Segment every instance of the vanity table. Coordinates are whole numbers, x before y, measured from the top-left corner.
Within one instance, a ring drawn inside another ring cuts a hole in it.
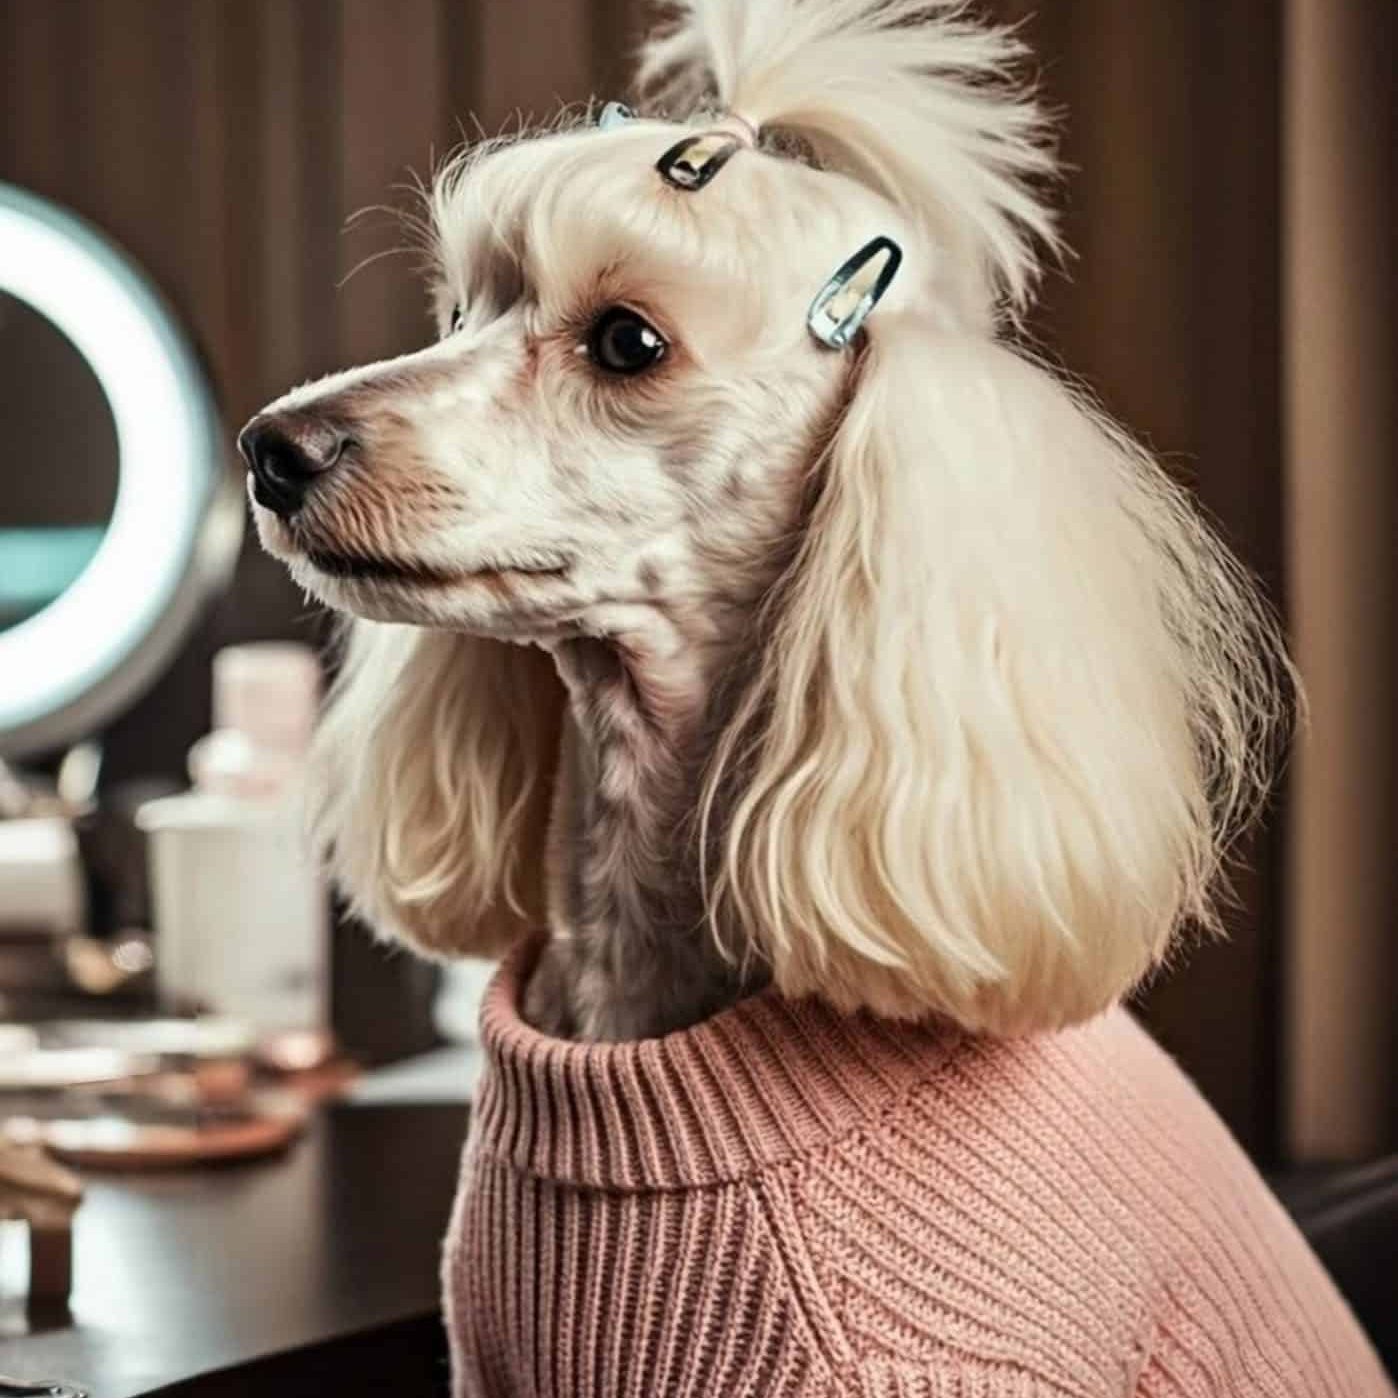
[[[22,1300],[0,1310],[0,1373],[22,1378],[64,1381],[98,1398],[244,1398],[254,1392],[272,1398],[355,1398],[392,1393],[395,1398],[442,1398],[446,1391],[446,1348],[439,1320],[439,1253],[456,1181],[468,1110],[458,1101],[421,1105],[329,1105],[318,1110],[305,1137],[281,1158],[218,1168],[154,1174],[90,1175],[75,1234],[75,1279],[71,1315],[25,1320]],[[0,1250],[0,1295],[13,1293],[5,1283],[5,1253]]]

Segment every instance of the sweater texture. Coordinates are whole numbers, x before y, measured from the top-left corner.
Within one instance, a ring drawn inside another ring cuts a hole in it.
[[[539,1035],[519,1018],[520,991],[533,959],[525,948],[501,965],[482,1008],[486,1065],[443,1262],[455,1398],[1065,1398],[1390,1398],[1394,1391],[1346,1305],[1288,1217],[1193,1085],[1122,1009],[1069,1031],[1011,1040],[978,1039],[942,1025],[891,1023],[765,993],[666,1039],[609,1045],[570,1044]]]

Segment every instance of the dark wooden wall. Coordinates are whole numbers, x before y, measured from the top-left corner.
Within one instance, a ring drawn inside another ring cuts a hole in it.
[[[402,186],[475,126],[494,132],[517,109],[542,115],[565,100],[619,90],[637,28],[638,0],[0,0],[0,176],[61,200],[108,230],[155,275],[205,347],[231,427],[289,383],[340,365],[402,351],[427,333],[423,301],[408,257],[383,257],[344,281],[356,264],[396,242],[391,217],[356,210],[412,202]],[[1278,383],[1278,0],[998,0],[1001,16],[1026,22],[1049,101],[1066,108],[1066,228],[1079,256],[1047,285],[1040,337],[1196,485],[1244,556],[1281,592],[1281,497]],[[1280,931],[1275,826],[1253,849],[1254,872],[1241,878],[1232,941],[1202,949],[1146,999],[1147,1015],[1253,1151],[1266,1159],[1277,1149],[1277,984]],[[178,771],[185,748],[207,723],[207,659],[217,646],[249,637],[319,633],[280,569],[248,547],[233,587],[174,668],[109,735],[116,769]]]

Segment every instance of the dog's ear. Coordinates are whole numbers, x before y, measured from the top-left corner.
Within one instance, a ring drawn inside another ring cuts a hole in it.
[[[976,1031],[1015,1032],[1079,1021],[1110,1005],[1161,957],[1182,917],[1210,919],[1209,887],[1229,837],[1263,798],[1289,670],[1275,626],[1249,579],[1161,470],[1046,371],[986,338],[940,333],[910,314],[876,314],[851,399],[823,461],[809,524],[796,561],[767,604],[762,667],[718,748],[707,791],[714,926],[739,927],[770,961],[778,988],[897,1016],[941,1013]]]
[[[406,626],[359,621],[352,626],[348,650],[312,751],[308,797],[314,833],[335,881],[358,913],[380,934],[401,938],[429,955],[497,954],[522,932],[543,926],[543,852],[562,701],[561,688],[549,657],[537,649]]]

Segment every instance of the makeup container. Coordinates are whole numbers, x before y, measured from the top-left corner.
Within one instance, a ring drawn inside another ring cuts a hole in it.
[[[172,1010],[198,1010],[239,1017],[261,1034],[326,1027],[329,980],[326,895],[305,839],[303,793],[305,761],[317,710],[321,672],[307,647],[269,642],[220,651],[214,662],[214,731],[191,749],[189,765],[194,785],[189,793],[146,803],[137,816],[147,836],[156,939],[156,975],[162,1002]]]

